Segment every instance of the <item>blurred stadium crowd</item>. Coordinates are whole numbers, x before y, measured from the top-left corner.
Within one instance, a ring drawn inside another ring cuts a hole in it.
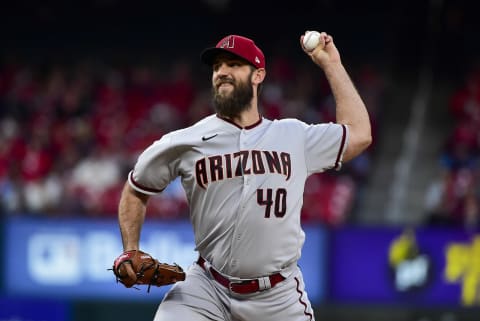
[[[296,117],[310,123],[333,121],[335,116],[332,97],[322,73],[303,55],[291,58],[293,43],[283,41],[296,38],[307,24],[336,30],[341,48],[348,48],[348,69],[369,110],[373,125],[374,143],[367,152],[344,166],[340,172],[331,171],[310,177],[305,188],[303,220],[337,225],[350,220],[360,220],[356,211],[364,196],[383,135],[382,118],[388,111],[389,90],[394,86],[392,73],[404,74],[412,80],[418,72],[429,23],[436,26],[438,42],[432,62],[436,72],[442,71],[449,85],[460,83],[453,77],[461,68],[468,69],[469,60],[478,60],[478,42],[472,41],[477,33],[476,5],[467,1],[403,1],[394,3],[345,1],[304,1],[305,7],[296,2],[278,6],[278,16],[268,3],[243,1],[193,1],[190,6],[174,2],[158,4],[159,8],[132,5],[123,1],[85,1],[73,7],[58,0],[40,5],[20,0],[0,10],[2,43],[0,47],[0,214],[9,216],[100,217],[116,217],[119,196],[126,178],[140,152],[167,132],[190,125],[213,111],[210,100],[210,72],[199,68],[200,60],[176,56],[201,46],[191,34],[201,28],[203,33],[214,38],[221,31],[241,29],[258,36],[259,43],[269,43],[272,30],[282,36],[267,49],[267,76],[260,103],[263,115],[268,118]],[[445,131],[445,147],[437,154],[444,175],[435,179],[426,193],[426,224],[479,224],[480,172],[480,70],[472,68],[462,84],[440,108],[450,111],[452,132]],[[176,180],[161,194],[150,199],[147,217],[165,219],[186,218],[188,209],[180,180]],[[242,9],[251,17],[250,7],[255,7],[258,15],[255,24],[246,24]],[[154,57],[140,57],[137,52],[155,50]],[[187,44],[170,45],[177,37],[191,41]],[[116,54],[130,54],[130,60],[118,62]],[[457,46],[444,46],[444,39],[455,39]],[[186,9],[190,10],[186,16],[172,14]],[[281,17],[288,17],[289,23],[278,23]],[[369,37],[358,37],[356,29]],[[318,12],[327,13],[318,21]],[[457,63],[446,64],[454,57]],[[89,51],[101,53],[93,57]]]
[[[143,149],[167,132],[186,126],[213,112],[210,103],[209,74],[201,74],[192,68],[200,62],[180,60],[163,67],[155,62],[116,66],[95,60],[86,60],[75,63],[39,65],[13,60],[0,64],[0,205],[4,215],[28,215],[112,217],[116,215],[119,197],[128,172]],[[309,123],[333,121],[335,116],[333,100],[320,70],[310,63],[304,66],[285,58],[277,57],[268,61],[268,75],[261,99],[262,114],[268,118],[298,117]],[[368,176],[375,145],[370,150],[338,172],[331,171],[325,174],[312,176],[307,182],[303,220],[337,224],[344,222],[354,207]],[[370,111],[375,130],[386,84],[382,73],[368,65],[357,66],[352,76]],[[151,199],[148,211],[149,218],[175,219],[187,217],[188,211],[181,183],[177,179],[163,193]]]
[[[473,67],[467,73],[462,82],[455,86],[449,99],[445,104],[452,122],[450,132],[447,133],[443,148],[440,152],[439,157],[442,173],[431,185],[426,195],[427,222],[431,224],[448,225],[458,225],[468,227],[480,227],[480,68]]]

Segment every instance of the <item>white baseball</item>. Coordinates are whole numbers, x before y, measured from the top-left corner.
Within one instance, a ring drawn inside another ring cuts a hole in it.
[[[308,51],[312,51],[319,45],[320,41],[320,33],[317,31],[306,31],[303,38],[303,44],[306,50]]]

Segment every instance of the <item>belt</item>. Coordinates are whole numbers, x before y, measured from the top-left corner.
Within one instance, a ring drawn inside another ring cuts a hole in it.
[[[280,282],[286,279],[279,273],[264,277],[254,279],[250,279],[238,281],[233,281],[224,276],[219,272],[212,267],[207,266],[205,259],[200,256],[196,263],[201,266],[205,271],[210,272],[211,276],[219,283],[233,292],[240,294],[249,294],[257,292],[266,290],[272,288]]]

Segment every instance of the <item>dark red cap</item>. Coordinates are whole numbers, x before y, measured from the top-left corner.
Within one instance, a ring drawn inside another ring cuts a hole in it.
[[[248,38],[242,36],[234,35],[229,35],[220,40],[215,47],[205,49],[201,55],[201,60],[208,65],[212,65],[216,56],[220,53],[227,52],[235,55],[239,57],[244,59],[257,68],[265,68],[265,58],[263,52],[255,45],[254,41]]]

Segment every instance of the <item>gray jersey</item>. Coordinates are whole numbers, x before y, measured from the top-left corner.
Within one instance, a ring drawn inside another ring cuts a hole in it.
[[[303,201],[304,183],[309,175],[332,168],[339,168],[348,139],[348,130],[346,126],[332,123],[309,125],[294,119],[274,120],[260,119],[258,123],[243,129],[225,119],[212,115],[187,128],[172,132],[155,142],[140,155],[134,168],[129,175],[129,183],[137,191],[152,195],[160,192],[174,179],[180,175],[190,208],[190,218],[194,229],[196,250],[218,270],[227,275],[242,278],[250,278],[270,274],[281,270],[299,259],[305,236],[300,224],[300,214]]]

